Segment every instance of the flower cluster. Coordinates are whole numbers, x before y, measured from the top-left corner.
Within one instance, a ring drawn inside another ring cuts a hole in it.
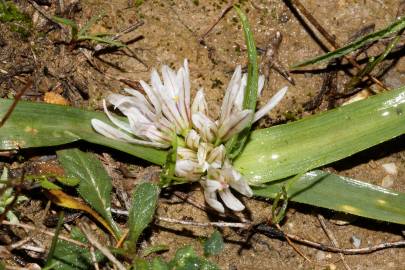
[[[244,205],[231,193],[230,187],[248,197],[252,196],[252,190],[239,172],[234,169],[226,156],[224,143],[234,135],[243,130],[251,122],[255,122],[266,114],[279,103],[287,91],[286,87],[282,89],[274,96],[259,110],[255,112],[243,108],[243,101],[247,80],[247,75],[242,73],[241,67],[237,66],[226,91],[221,108],[220,117],[215,121],[208,116],[208,108],[203,89],[198,90],[192,102],[191,97],[188,63],[186,59],[183,66],[176,72],[165,65],[162,68],[162,80],[156,70],[152,70],[150,86],[145,81],[140,81],[146,96],[134,89],[124,89],[130,96],[115,94],[111,94],[103,101],[104,111],[116,128],[97,119],[91,121],[93,128],[99,133],[110,138],[127,142],[161,148],[169,148],[172,144],[173,133],[184,140],[183,144],[177,148],[177,158],[175,168],[175,175],[191,181],[199,181],[204,189],[204,196],[208,204],[219,212],[224,212],[224,207],[217,197],[218,192],[224,204],[231,210],[240,211],[244,209]],[[107,109],[106,100],[123,113],[128,118],[128,122],[124,122],[113,116]],[[264,77],[260,76],[258,82],[259,97],[264,84]]]

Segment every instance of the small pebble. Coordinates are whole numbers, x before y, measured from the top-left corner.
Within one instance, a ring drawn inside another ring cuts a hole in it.
[[[350,238],[350,241],[353,245],[355,248],[359,248],[361,244],[361,239],[354,235]]]
[[[385,173],[387,173],[391,175],[396,176],[398,173],[397,167],[395,163],[384,163],[386,164],[382,164],[383,169],[387,172]]]
[[[387,175],[382,179],[381,186],[385,188],[389,188],[389,187],[393,186],[395,180],[393,176],[391,175]]]

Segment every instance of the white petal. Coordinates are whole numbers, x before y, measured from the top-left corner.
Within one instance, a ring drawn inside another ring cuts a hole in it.
[[[249,123],[251,121],[252,115],[252,111],[250,110],[245,110],[235,113],[233,113],[229,118],[225,120],[221,126],[218,131],[218,136],[222,141],[226,141],[234,135],[238,133],[244,129]]]
[[[231,176],[231,177],[227,182],[232,188],[236,190],[240,193],[248,197],[252,197],[253,196],[253,192],[249,185],[248,184],[239,172],[232,168]]]
[[[265,81],[265,77],[264,75],[260,75],[258,79],[258,95],[256,96],[260,97],[264,86]]]
[[[196,95],[194,98],[191,109],[192,114],[199,112],[204,113],[202,114],[208,115],[208,107],[206,102],[204,93],[203,89],[200,89],[196,94]]]
[[[177,82],[179,89],[178,99],[177,102],[177,106],[179,110],[180,114],[183,119],[184,123],[186,123],[187,127],[191,126],[190,125],[190,120],[191,120],[187,112],[186,106],[185,94],[186,96],[184,85],[184,80],[186,80],[185,76],[186,76],[184,69],[185,68],[180,68],[177,74]]]
[[[188,62],[186,58],[184,61],[184,74],[183,81],[184,93],[184,98],[185,106],[189,122],[191,122],[191,113],[190,108],[191,100],[190,102],[191,97],[190,90],[190,81],[189,76],[190,78],[189,71]]]
[[[194,126],[199,132],[203,140],[207,142],[213,142],[215,138],[215,135],[217,131],[217,128],[215,123],[205,115],[201,113],[197,113],[192,115],[192,121]]]
[[[156,91],[150,87],[147,83],[142,80],[141,79],[140,83],[147,95],[150,101],[153,105],[156,114],[160,114],[162,110],[161,108],[161,104],[157,95]]]
[[[177,84],[176,75],[172,69],[168,66],[167,65],[163,65],[161,70],[164,84],[164,86],[169,93],[171,98],[176,100],[178,99],[179,91],[179,87]]]
[[[253,123],[254,123],[264,116],[280,102],[286,93],[288,89],[288,87],[284,87],[276,93],[268,102],[268,103],[261,108],[256,112],[254,116]]]
[[[145,141],[136,139],[131,137],[127,134],[101,121],[97,119],[92,119],[91,122],[92,126],[96,131],[97,132],[109,138],[117,140],[124,141],[131,143],[143,145],[156,147],[159,148],[167,148],[168,146],[160,143],[150,142]]]
[[[245,209],[244,205],[232,194],[229,188],[225,188],[227,189],[219,190],[218,192],[222,200],[228,208],[229,208],[234,211],[241,211]]]
[[[200,143],[201,138],[196,131],[192,129],[192,130],[189,131],[185,138],[185,142],[188,147],[195,150],[197,149]]]
[[[223,186],[219,181],[207,179],[204,181],[199,182],[203,185],[204,189],[208,191],[209,192],[214,192],[219,190],[223,188]]]
[[[178,160],[185,159],[196,161],[197,161],[197,153],[194,151],[188,148],[182,147],[178,147],[177,150],[177,158]]]
[[[177,160],[176,162],[175,169],[175,173],[177,176],[187,178],[185,179],[193,181],[195,180],[199,180],[201,176],[200,168],[198,165],[198,163],[190,160]]]
[[[205,181],[200,181],[200,182],[204,189],[204,196],[207,203],[210,206],[217,211],[224,214],[225,210],[222,204],[218,201],[217,196],[215,191],[209,191],[209,190],[205,188]],[[215,182],[214,180],[213,182]]]
[[[219,123],[222,123],[229,115],[231,111],[239,88],[241,77],[241,67],[242,66],[238,65],[235,70],[226,90],[225,94],[221,108],[221,112],[220,116]]]
[[[106,105],[106,101],[104,99],[103,101],[103,106],[104,112],[105,112],[107,116],[110,120],[112,122],[117,126],[122,129],[130,133],[132,133],[132,132],[131,128],[129,124],[122,121],[112,116],[108,110]]]
[[[142,93],[134,89],[128,88],[124,88],[124,91],[132,95],[136,98],[136,102],[135,106],[136,106],[147,116],[151,119],[153,119],[155,118],[157,109],[150,103]]]
[[[246,89],[247,83],[247,73],[243,74],[239,86],[233,106],[238,110],[242,110],[243,108],[243,103]]]
[[[212,149],[214,150],[211,150],[207,158],[207,161],[210,165],[211,166],[215,168],[219,168],[221,167],[224,160],[225,155],[226,151],[224,145],[222,144]]]

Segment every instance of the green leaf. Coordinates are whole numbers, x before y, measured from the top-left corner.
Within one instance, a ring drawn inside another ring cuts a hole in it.
[[[257,98],[258,88],[258,73],[257,52],[252,31],[251,32],[250,26],[248,20],[246,16],[238,7],[234,6],[234,10],[235,9],[241,21],[244,32],[245,39],[248,52],[248,69],[247,84],[244,97],[243,104],[243,109],[249,109],[254,112],[256,109]],[[238,156],[241,152],[249,136],[251,128],[251,121],[248,126],[240,133],[235,135],[227,142],[226,147],[229,158],[233,159]]]
[[[111,204],[111,198],[110,194],[112,188],[111,179],[101,163],[94,154],[82,152],[78,149],[69,149],[57,151],[58,159],[64,168],[66,174],[69,177],[80,179],[80,183],[78,189],[80,196],[107,221],[114,232],[116,237],[119,238],[121,233],[119,228],[114,221],[110,212]]]
[[[135,258],[134,262],[133,267],[135,270],[151,270],[151,263],[147,261],[144,259],[139,258]]]
[[[207,256],[218,255],[224,248],[224,244],[223,239],[221,233],[217,230],[215,230],[211,236],[205,241],[204,246],[204,255]]]
[[[147,247],[142,251],[142,256],[145,257],[153,253],[161,252],[164,251],[168,251],[169,249],[170,248],[166,245],[155,245]]]
[[[284,178],[307,171],[344,158],[405,133],[405,86],[379,95],[322,113],[290,123],[252,132],[251,139],[240,156],[235,160],[234,165],[246,178],[250,184],[255,185]]]
[[[213,263],[206,259],[198,256],[197,255],[191,246],[187,246],[177,250],[176,254],[174,259],[169,262],[170,269],[181,270],[219,270],[220,268]]]
[[[85,34],[97,21],[101,20],[104,16],[104,14],[98,14],[98,15],[91,17],[89,21],[87,21],[85,25],[79,30],[78,35],[79,37]]]
[[[135,189],[132,200],[132,206],[129,212],[129,232],[127,244],[129,249],[133,252],[136,250],[136,244],[140,235],[143,231],[153,219],[155,211],[160,190],[157,186],[151,183],[140,183]]]
[[[92,128],[90,121],[94,118],[110,123],[104,113],[87,111],[71,107],[49,104],[20,101],[10,117],[1,129],[0,136],[0,150],[17,150],[21,148],[46,147],[66,144],[81,140],[110,147],[127,153],[159,165],[165,164],[166,159],[166,151],[143,146],[135,145],[107,138],[95,132]],[[0,116],[4,115],[11,104],[13,100],[0,99]]]
[[[49,267],[48,269],[61,270],[84,270],[91,269],[93,264],[91,259],[91,255],[88,248],[81,247],[79,246],[63,240],[58,240],[56,246],[52,259],[49,261],[48,265],[53,267]],[[71,238],[75,240],[79,241],[83,243],[87,243],[85,236],[75,227],[73,227],[71,233]],[[95,251],[96,262],[100,262],[104,260],[104,256],[98,251]]]
[[[67,186],[71,186],[72,187],[78,185],[80,183],[80,179],[74,178],[65,177],[61,176],[55,176],[56,180],[61,183]]]
[[[307,173],[297,181],[293,185],[289,187],[288,196],[291,201],[302,203],[348,213],[359,216],[401,224],[405,224],[405,193],[397,192],[350,178],[327,173],[319,170],[315,170]],[[269,183],[264,186],[254,188],[254,195],[268,198],[274,198],[281,189],[287,180]]]
[[[299,64],[295,64],[292,68],[293,69],[301,68],[302,67],[313,64],[329,60],[343,56],[360,48],[366,44],[372,42],[379,40],[392,34],[400,31],[405,28],[405,17],[402,17],[387,27],[381,30],[362,37],[347,45],[334,51],[325,54],[305,61]]]
[[[68,26],[71,28],[72,40],[77,40],[78,34],[78,26],[76,22],[72,20],[69,19],[56,16],[52,16],[52,19],[57,22],[64,25]]]
[[[42,188],[50,190],[51,189],[61,189],[61,187],[60,187],[52,182],[51,182],[45,178],[43,178],[39,180],[39,183]]]
[[[162,258],[156,257],[155,257],[152,262],[152,270],[168,270],[170,269],[168,264],[161,259]]]

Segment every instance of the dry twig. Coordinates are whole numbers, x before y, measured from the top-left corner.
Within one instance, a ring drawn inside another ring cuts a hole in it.
[[[322,228],[329,239],[335,247],[339,248],[339,246],[338,242],[333,233],[327,226],[325,219],[322,214],[318,214],[317,216]],[[344,257],[343,253],[339,252],[339,255],[346,270],[351,270],[350,266],[347,263]]]
[[[340,46],[335,40],[335,38],[328,33],[323,27],[301,3],[299,0],[288,0],[288,2],[291,2],[301,13],[318,31],[330,44],[334,50],[338,49]],[[344,55],[343,57],[359,70],[363,69],[361,67],[354,58],[350,57],[351,56]],[[365,76],[371,79],[371,80],[385,90],[387,90],[387,88],[383,83],[373,76],[369,74]]]
[[[114,256],[110,251],[110,250],[98,242],[96,238],[94,236],[90,231],[87,225],[83,224],[79,224],[78,226],[84,234],[91,245],[98,249],[101,253],[107,257],[110,261],[114,265],[120,270],[126,270],[126,269]]]
[[[39,232],[47,235],[53,237],[55,236],[55,233],[52,231],[44,230],[27,224],[19,223],[12,223],[8,221],[4,220],[1,224],[4,225],[18,227],[23,228],[29,230],[37,231]],[[88,248],[88,245],[87,245],[83,243],[61,235],[58,235],[58,238],[65,241],[72,243],[78,246]]]

